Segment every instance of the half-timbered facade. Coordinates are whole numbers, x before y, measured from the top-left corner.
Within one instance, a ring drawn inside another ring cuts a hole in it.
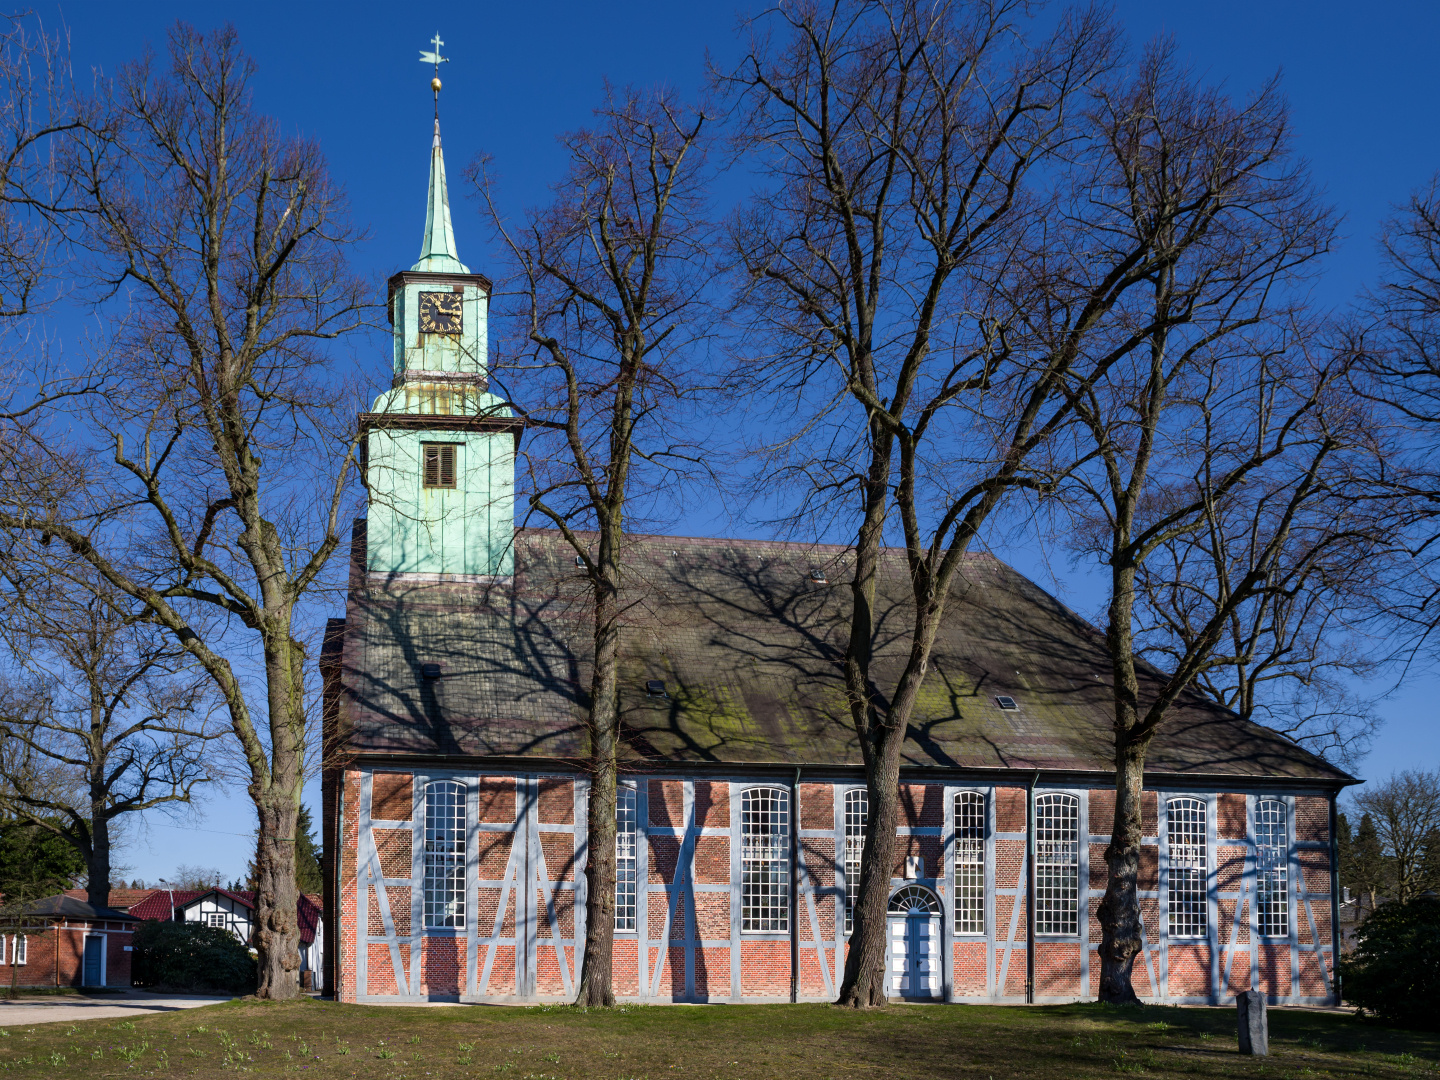
[[[396,386],[360,419],[369,443],[371,513],[354,528],[346,618],[332,622],[321,661],[329,723],[325,776],[327,987],[348,1001],[561,1001],[574,997],[584,935],[587,785],[585,719],[590,633],[584,581],[573,552],[553,531],[513,529],[510,503],[516,423],[486,389],[484,319],[490,284],[455,259],[437,126],[425,244],[417,266],[391,280]],[[869,804],[838,665],[848,627],[847,549],[823,546],[634,535],[625,548],[628,585],[621,701],[625,750],[617,812],[615,992],[625,1000],[694,1002],[828,1000],[838,991]],[[988,555],[971,555],[959,574],[910,728],[902,769],[903,826],[892,876],[888,939],[891,993],[918,1001],[1067,1001],[1094,996],[1098,983],[1098,920],[1113,802],[1110,670],[1098,632],[1032,583]],[[1146,943],[1133,977],[1142,998],[1172,1002],[1219,1002],[1256,987],[1278,1002],[1331,1002],[1335,949],[1334,796],[1352,779],[1282,737],[1192,694],[1180,700],[1149,753],[1140,887]],[[901,552],[882,559],[875,667],[881,686],[905,661],[908,590]]]

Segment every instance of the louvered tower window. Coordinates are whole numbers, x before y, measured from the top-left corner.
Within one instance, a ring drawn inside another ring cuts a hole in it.
[[[425,787],[424,882],[424,926],[429,927],[465,927],[465,859],[466,797],[464,785],[451,781],[433,781]]]
[[[457,445],[449,443],[423,443],[423,486],[427,488],[454,488],[456,484],[456,457]]]
[[[755,788],[742,793],[742,870],[741,924],[744,931],[787,932],[789,928],[789,795],[785,789]]]
[[[1285,803],[1275,799],[1263,799],[1256,803],[1257,908],[1259,934],[1269,937],[1288,937],[1288,832]]]
[[[844,852],[845,892],[845,933],[853,932],[853,910],[857,897],[866,826],[868,822],[868,792],[864,789],[856,789],[845,792],[844,807],[845,847]]]
[[[1076,797],[1064,794],[1047,794],[1035,799],[1035,889],[1036,897],[1035,930],[1038,934],[1078,934],[1079,837],[1079,803]]]
[[[985,927],[984,909],[985,897],[985,797],[977,792],[960,792],[955,799],[955,932],[962,934],[983,934]]]
[[[1196,798],[1176,798],[1168,800],[1167,807],[1168,861],[1168,918],[1169,932],[1172,937],[1206,937],[1208,923],[1206,889],[1208,851],[1205,804]]]
[[[637,863],[637,817],[636,790],[632,787],[621,786],[616,791],[616,885],[615,930],[620,931],[636,931]]]

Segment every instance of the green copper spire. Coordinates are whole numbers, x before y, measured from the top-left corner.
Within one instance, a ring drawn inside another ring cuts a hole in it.
[[[459,261],[451,219],[438,115],[435,120],[431,159],[426,223],[420,258],[412,267],[413,271],[469,274],[469,269]]]

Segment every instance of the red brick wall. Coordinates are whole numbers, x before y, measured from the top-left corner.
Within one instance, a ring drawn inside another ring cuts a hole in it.
[[[358,941],[357,914],[358,910],[357,873],[360,792],[361,788],[360,771],[348,768],[341,777],[342,803],[340,869],[339,926],[340,955],[335,962],[340,998],[351,1003],[357,999],[356,964]]]
[[[448,996],[460,994],[463,986],[466,951],[465,938],[427,938],[422,941],[421,962],[421,993]]]
[[[1078,943],[1041,941],[1035,944],[1035,997],[1079,997],[1083,992],[1080,984],[1082,944]]]
[[[1106,881],[1104,838],[1112,825],[1113,791],[1106,788],[1089,792],[1089,898],[1085,941],[1044,941],[1036,944],[1035,993],[1040,998],[1085,996],[1097,985],[1099,930],[1095,912]],[[1025,927],[1023,895],[993,895],[991,940],[954,939],[952,953],[956,996],[984,996],[988,962],[998,993],[1015,999],[1025,994]],[[1141,898],[1148,952],[1135,963],[1134,984],[1140,995],[1206,998],[1212,994],[1210,943],[1182,941],[1162,943],[1159,898]],[[1300,881],[1316,920],[1313,932],[1304,902],[1296,908],[1296,934],[1303,946],[1329,946],[1329,907],[1328,801],[1322,797],[1295,798]],[[729,940],[732,898],[725,892],[696,892],[677,905],[657,989],[661,998],[686,995],[686,939]],[[834,955],[813,945],[834,945],[838,909],[836,898],[803,893],[793,916],[800,939],[800,996],[820,999],[835,968]],[[540,843],[548,879],[571,883],[577,876],[574,834],[545,831],[545,826],[573,824],[575,788],[571,778],[545,778],[537,785]],[[340,986],[342,997],[353,1001],[359,772],[344,772]],[[1023,787],[995,788],[994,880],[999,891],[1022,887],[1026,793]],[[790,941],[746,936],[740,945],[741,994],[751,997],[789,998]],[[1216,884],[1221,893],[1237,893],[1245,884],[1246,797],[1224,792],[1216,798]],[[560,935],[573,938],[576,919],[570,891],[539,893],[537,990],[542,997],[563,995],[563,982],[544,905],[553,903]],[[1232,968],[1225,994],[1250,983],[1249,904],[1242,904],[1237,928],[1234,897],[1223,897],[1215,930],[1222,968]],[[464,938],[426,938],[420,958],[424,994],[451,995],[462,991],[466,962]],[[694,994],[711,1000],[731,997],[729,946],[714,946],[690,951]],[[943,825],[945,792],[940,784],[905,784],[901,792],[902,826],[937,830]],[[809,781],[801,785],[794,820],[802,830],[829,833],[836,827],[834,786]],[[722,886],[731,880],[731,839],[721,834],[693,838],[695,883]],[[622,933],[615,945],[616,992],[622,996],[648,996],[648,981],[641,943]],[[683,827],[684,784],[676,779],[648,778],[649,825],[662,829]],[[482,777],[477,794],[482,822],[513,823],[518,805],[513,776]],[[729,830],[730,783],[700,780],[693,783],[696,821],[704,829]],[[407,773],[377,773],[372,782],[376,817],[407,821],[412,786]],[[809,890],[834,888],[835,841],[829,835],[800,837]],[[1256,942],[1262,989],[1276,996],[1289,996],[1291,951],[1285,942]],[[902,835],[898,839],[894,873],[902,874],[906,855],[923,857],[927,876],[943,876],[944,836]],[[386,876],[409,877],[412,833],[407,829],[376,830],[375,839]],[[647,879],[658,886],[674,883],[682,837],[650,835]],[[504,877],[514,833],[479,833],[480,878],[496,882]],[[495,947],[487,993],[502,996],[514,991],[514,950]],[[388,946],[370,947],[370,993],[396,994]],[[1325,972],[1313,953],[1303,953],[1296,994],[1323,997]],[[482,938],[492,933],[502,890],[484,885],[474,907]],[[664,891],[645,894],[651,938],[661,935],[672,898]],[[1153,893],[1160,888],[1157,845],[1142,846],[1139,888]],[[401,930],[409,924],[410,888],[390,887],[386,893]],[[1156,793],[1145,792],[1142,803],[1143,831],[1153,838],[1159,829]],[[1082,955],[1091,949],[1091,987],[1081,986]],[[994,945],[1008,936],[1013,914],[1017,915],[1010,957]],[[516,932],[512,898],[499,933]],[[1169,982],[1152,987],[1150,974],[1163,963]],[[563,945],[563,956],[573,975],[574,948]],[[32,971],[42,946],[31,939]],[[1228,953],[1232,931],[1243,951]],[[112,973],[126,965],[111,952]],[[379,921],[378,903],[371,902],[372,924]]]
[[[26,987],[81,986],[83,978],[83,941],[88,934],[99,933],[105,938],[105,985],[110,986],[130,986],[132,953],[125,951],[133,942],[132,923],[107,923],[93,924],[67,921],[62,925],[27,935],[26,963],[12,966],[14,934],[3,934],[4,954],[0,967],[0,992],[11,985]]]
[[[478,785],[479,822],[501,824],[514,822],[516,814],[516,792],[514,777],[497,777],[488,776],[480,778]]]
[[[1210,976],[1210,947],[1208,943],[1199,942],[1182,944],[1171,942],[1168,951],[1169,992],[1171,996],[1207,996],[1211,993]]]
[[[372,779],[372,818],[380,820],[401,821],[411,821],[413,812],[413,776],[408,773],[376,772]]]

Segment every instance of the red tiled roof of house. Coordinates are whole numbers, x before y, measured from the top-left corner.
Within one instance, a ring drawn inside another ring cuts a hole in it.
[[[173,919],[174,909],[202,895],[209,890],[175,890],[157,889],[151,891],[146,899],[134,905],[130,910],[137,918],[148,921],[163,921]]]
[[[149,898],[157,889],[111,888],[108,895],[108,907],[115,909],[125,911]],[[87,890],[80,888],[64,890],[62,895],[75,899],[85,901],[88,895]]]

